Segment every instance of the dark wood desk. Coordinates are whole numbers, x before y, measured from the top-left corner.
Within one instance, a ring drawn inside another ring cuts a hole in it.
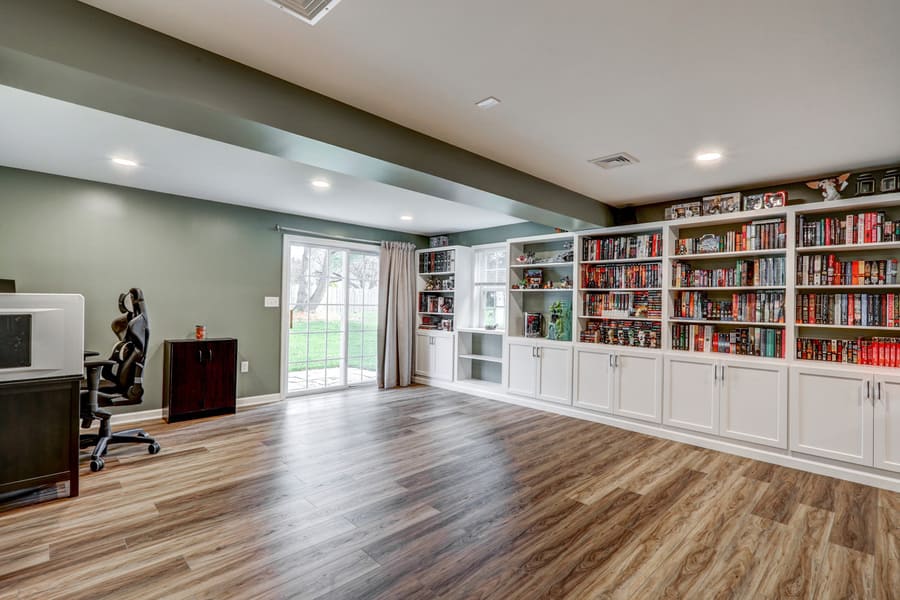
[[[0,383],[0,494],[66,481],[70,483],[70,496],[78,496],[79,434],[79,414],[80,376],[19,382]]]
[[[167,422],[171,422],[222,414],[234,414],[236,409],[237,351],[237,340],[232,337],[201,340],[165,340],[164,347],[163,415]]]

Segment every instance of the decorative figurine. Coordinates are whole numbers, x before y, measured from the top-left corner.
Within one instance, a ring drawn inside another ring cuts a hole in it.
[[[817,189],[821,191],[824,201],[832,201],[841,199],[840,193],[847,187],[850,173],[846,173],[835,177],[805,183],[810,189]]]

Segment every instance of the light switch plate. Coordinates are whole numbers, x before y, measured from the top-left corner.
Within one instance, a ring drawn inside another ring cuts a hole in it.
[[[241,361],[240,364],[240,372],[243,373],[248,373],[249,371],[249,361]]]
[[[271,308],[276,308],[280,306],[279,298],[277,297],[266,296],[264,299],[264,307]]]

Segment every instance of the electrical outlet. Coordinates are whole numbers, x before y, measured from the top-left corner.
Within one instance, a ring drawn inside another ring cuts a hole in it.
[[[240,371],[241,373],[245,373],[249,372],[249,361],[241,361],[240,366]]]
[[[279,307],[279,298],[275,297],[265,296],[264,299],[264,307],[271,308],[275,308]]]

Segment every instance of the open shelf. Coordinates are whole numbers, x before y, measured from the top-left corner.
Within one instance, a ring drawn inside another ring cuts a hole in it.
[[[663,321],[661,317],[625,317],[581,315],[577,318],[599,320],[615,320],[619,321],[623,320],[632,321],[659,322]]]
[[[795,289],[799,291],[828,290],[862,290],[871,291],[883,290],[887,291],[896,290],[900,290],[900,284],[887,284],[883,285],[796,285]]]
[[[511,269],[527,269],[532,268],[536,269],[541,268],[548,268],[566,266],[573,266],[575,262],[569,261],[567,262],[560,262],[538,263],[534,263],[528,264],[522,263],[510,264],[509,267]]]
[[[754,250],[726,252],[715,252],[673,255],[669,256],[669,260],[707,260],[758,256],[781,255],[786,254],[786,249],[782,248],[778,249]]]
[[[645,288],[579,288],[578,291],[581,292],[627,292],[650,291],[658,291],[663,289],[660,287],[647,287]]]
[[[502,357],[488,355],[466,354],[460,354],[458,358],[464,359],[480,361],[485,362],[502,363]]]
[[[853,244],[830,245],[799,247],[795,248],[796,253],[800,254],[809,253],[852,252],[857,251],[884,250],[900,249],[900,242],[888,242]]]
[[[662,257],[645,257],[643,258],[633,258],[613,259],[591,260],[586,260],[580,261],[580,264],[585,265],[621,264],[638,263],[649,263],[651,262],[658,263],[662,261]]]
[[[691,319],[676,317],[670,317],[669,321],[673,323],[703,324],[718,325],[732,325],[741,327],[745,326],[750,327],[785,327],[785,322],[768,322],[748,321],[726,320]]]
[[[877,326],[857,325],[819,324],[796,323],[796,327],[801,328],[828,329],[861,330],[886,331],[896,332],[896,333],[900,334],[900,327]]]
[[[512,292],[572,292],[574,288],[555,288],[543,289],[545,288],[537,289],[515,288],[510,288],[509,291]]]
[[[675,292],[684,291],[718,291],[722,290],[727,291],[754,290],[752,291],[781,290],[785,290],[786,286],[782,285],[780,286],[776,285],[772,286],[766,285],[762,285],[758,286],[730,286],[708,287],[670,287],[669,291]]]

